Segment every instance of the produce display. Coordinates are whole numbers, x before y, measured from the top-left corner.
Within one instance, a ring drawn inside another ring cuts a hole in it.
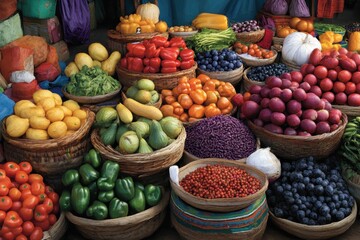
[[[120,62],[120,66],[132,72],[155,73],[173,73],[182,70],[188,69],[194,66],[195,63],[194,58],[194,51],[190,49],[186,48],[186,43],[182,38],[178,37],[171,38],[169,41],[166,37],[156,36],[151,39],[136,43],[127,43],[127,52],[126,57],[121,59]]]
[[[314,28],[312,21],[302,19],[297,17],[293,17],[290,21],[289,26],[294,29],[295,29],[300,32],[305,32],[309,33],[313,32]]]
[[[33,94],[33,102],[28,100],[22,100],[17,102],[14,107],[14,114],[7,117],[5,123],[6,129],[6,133],[11,137],[17,138],[22,137],[35,140],[46,140],[50,138],[57,139],[76,132],[85,122],[87,118],[87,112],[81,109],[77,102],[70,100],[63,102],[59,95],[48,90],[40,89]]]
[[[160,92],[163,99],[163,104],[160,109],[164,116],[170,116],[178,118],[183,122],[190,122],[207,117],[211,117],[223,114],[230,114],[234,107],[231,101],[232,97],[237,93],[232,83],[220,81],[216,79],[210,79],[206,74],[201,74],[194,78],[182,77],[176,87],[172,89],[164,89]]]
[[[191,26],[173,26],[169,28],[169,31],[170,33],[175,32],[189,32],[196,31],[196,28]]]
[[[319,35],[327,31],[331,31],[337,34],[341,34],[344,35],[346,30],[344,27],[338,25],[325,23],[321,23],[315,22],[314,25],[315,31],[320,34]],[[360,28],[360,25],[359,26]]]
[[[339,50],[341,47],[342,46],[338,43],[341,43],[343,39],[343,35],[336,33],[332,31],[327,31],[319,35],[319,39],[321,44],[322,51],[337,50]]]
[[[247,77],[252,80],[255,81],[264,82],[268,76],[275,76],[279,77],[280,76],[284,73],[290,72],[290,71],[286,65],[282,63],[275,63],[267,65],[254,67],[252,67],[247,73]]]
[[[80,71],[76,73],[71,75],[69,83],[66,86],[66,91],[71,94],[77,96],[95,96],[104,95],[115,91],[121,88],[120,82],[109,75],[103,70],[99,66],[89,67],[85,64]]]
[[[331,156],[323,162],[317,162],[311,157],[300,159],[296,161],[282,163],[282,173],[280,178],[270,185],[266,193],[268,198],[268,203],[271,211],[276,217],[283,218],[296,222],[308,225],[323,225],[339,221],[347,217],[351,213],[354,202],[354,198],[349,194],[346,183],[341,176],[340,168],[335,157]]]
[[[184,177],[180,182],[180,186],[187,192],[195,196],[208,199],[223,198],[241,198],[255,193],[260,190],[261,182],[257,178],[250,175],[245,170],[234,167],[218,165],[207,165],[207,166],[198,168]]]
[[[65,187],[59,199],[61,211],[70,211],[75,214],[82,217],[98,220],[111,219],[123,217],[141,212],[150,207],[157,205],[160,201],[162,197],[162,192],[160,186],[150,184],[144,185],[142,183],[136,182],[130,177],[124,177],[120,176],[120,167],[118,163],[107,160],[103,162],[97,150],[91,149],[85,157],[82,165],[77,169],[71,169],[66,171],[62,177],[62,183]]]
[[[260,30],[260,27],[257,21],[255,20],[248,20],[250,21],[246,21],[234,23],[233,22],[232,27],[233,31],[237,33],[245,32],[249,32],[256,31]]]
[[[350,32],[360,31],[360,23],[358,22],[355,22],[345,25],[345,29]]]
[[[192,36],[186,39],[186,43],[189,48],[193,49],[196,53],[214,50],[221,50],[227,48],[229,48],[236,40],[236,36],[234,32],[231,28],[227,28],[223,30],[208,29],[206,28],[204,29]]]
[[[260,47],[256,44],[248,44],[250,45],[243,44],[239,42],[236,42],[233,47],[235,48],[235,52],[239,54],[243,57],[251,56],[258,59],[268,59],[274,57],[274,51],[266,49],[264,49]]]
[[[228,28],[228,19],[225,15],[209,13],[200,13],[194,20],[193,18],[192,24],[195,28],[200,29],[208,28],[211,29],[224,30]]]
[[[288,35],[292,33],[297,32],[297,30],[293,28],[292,28],[289,26],[279,26],[281,27],[277,27],[276,32],[276,36],[280,38],[284,38],[288,36]]]
[[[113,51],[110,55],[105,47],[101,44],[96,42],[90,44],[88,48],[88,53],[81,52],[76,54],[73,62],[70,62],[66,67],[64,71],[66,76],[70,77],[74,74],[78,73],[85,65],[90,68],[94,66],[98,66],[99,67],[110,76],[114,75],[116,66],[120,59],[121,59],[121,55],[119,51]]]
[[[257,145],[255,136],[254,135],[244,122],[230,116],[219,115],[214,117],[208,118],[186,127],[187,136],[185,142],[185,150],[199,158],[221,158],[237,160],[247,157],[256,150]]]
[[[17,163],[9,161],[0,165],[0,224],[1,222],[0,236],[4,239],[42,239],[44,235],[43,232],[48,230],[56,223],[59,216],[59,195],[49,186],[44,183],[43,176],[32,172],[32,165],[28,162],[23,162]]]
[[[214,50],[198,53],[196,55],[196,60],[200,69],[206,71],[231,71],[241,67],[242,63],[240,57],[233,51],[226,48],[225,49],[219,50]]]
[[[159,101],[160,97],[160,95],[155,89],[155,85],[153,81],[148,79],[140,79],[134,83],[134,85],[128,88],[125,93],[126,97],[131,98],[143,104],[153,104]]]

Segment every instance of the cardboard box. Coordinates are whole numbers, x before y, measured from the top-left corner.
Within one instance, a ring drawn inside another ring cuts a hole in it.
[[[63,39],[61,26],[58,18],[55,15],[55,17],[47,19],[41,19],[29,18],[25,17],[23,18],[23,22],[24,34],[27,35],[39,36],[44,37],[49,44],[57,43],[58,42]]]
[[[70,57],[70,55],[68,47],[65,41],[62,40],[56,43],[51,45],[52,46],[56,48],[59,59],[59,61],[63,61],[66,62]]]

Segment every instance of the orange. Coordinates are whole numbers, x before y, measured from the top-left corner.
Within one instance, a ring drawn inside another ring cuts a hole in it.
[[[299,21],[300,23],[301,19],[297,17],[295,17],[291,19],[289,24],[291,28],[296,28],[296,26],[298,23]]]
[[[296,26],[296,29],[299,31],[303,32],[307,32],[308,26],[308,22],[306,20],[302,20],[298,22]]]
[[[308,22],[307,32],[309,33],[313,31],[314,29],[313,23],[312,22]]]

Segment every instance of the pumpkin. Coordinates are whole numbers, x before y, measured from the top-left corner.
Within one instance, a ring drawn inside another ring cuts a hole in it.
[[[358,31],[351,33],[350,38],[349,36],[348,46],[348,50],[351,51],[359,51],[360,49],[360,32],[356,32]]]
[[[308,62],[311,52],[316,48],[320,49],[321,51],[321,45],[319,41],[314,37],[309,34],[302,32],[294,32],[289,35],[284,39],[282,51],[282,57],[287,61],[293,62],[294,63],[299,66]]]
[[[147,2],[149,3],[142,4],[138,6],[135,13],[141,15],[142,19],[147,19],[152,20],[155,25],[159,20],[160,11],[157,5]]]

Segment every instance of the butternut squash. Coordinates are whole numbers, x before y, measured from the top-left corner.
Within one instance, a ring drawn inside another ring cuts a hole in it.
[[[157,108],[153,106],[149,105],[142,104],[130,98],[126,98],[123,104],[130,110],[130,111],[138,116],[160,121],[163,117],[163,115],[161,111]]]
[[[121,57],[121,55],[119,51],[115,51],[113,52],[112,52],[108,59],[102,62],[101,66],[102,70],[103,70],[109,74],[110,76],[114,75],[117,63],[120,61]]]
[[[349,38],[348,45],[348,50],[351,51],[359,51],[360,49],[360,32],[355,32],[351,33],[351,34]]]

